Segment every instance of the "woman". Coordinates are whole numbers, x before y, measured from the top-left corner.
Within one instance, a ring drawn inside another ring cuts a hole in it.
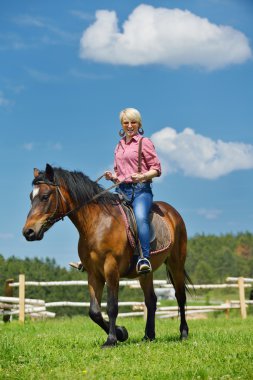
[[[144,132],[142,128],[142,122],[140,112],[133,108],[126,108],[120,112],[120,120],[122,128],[119,133],[122,138],[117,145],[115,150],[114,169],[114,173],[107,171],[104,173],[105,179],[114,181],[115,183],[120,182],[118,191],[124,194],[125,196],[132,205],[136,220],[138,232],[142,253],[137,263],[136,269],[139,274],[147,273],[152,270],[151,265],[149,260],[150,256],[150,223],[149,216],[153,200],[153,196],[151,188],[152,177],[153,178],[161,175],[161,165],[152,142],[147,138],[140,137]],[[140,139],[142,139],[141,158],[141,163],[140,172],[138,172],[138,165],[139,161],[138,156]]]

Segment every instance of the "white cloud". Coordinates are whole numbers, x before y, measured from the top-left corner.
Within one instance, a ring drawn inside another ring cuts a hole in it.
[[[10,49],[13,50],[23,50],[32,47],[31,44],[28,44],[23,41],[22,37],[19,36],[15,33],[4,33],[6,34],[1,33],[0,36],[0,51],[5,51]]]
[[[64,42],[65,43],[69,43],[71,44],[77,40],[78,36],[77,34],[71,33],[64,30],[54,25],[49,21],[45,19],[40,17],[27,14],[23,15],[20,15],[14,18],[14,22],[19,25],[27,27],[31,27],[40,29],[44,31],[45,30],[50,33],[50,36],[43,36],[41,41],[46,44],[56,44]],[[58,38],[57,40],[52,40],[52,36],[51,35]]]
[[[102,10],[96,11],[96,21],[84,31],[80,44],[80,56],[84,59],[91,59],[95,61],[117,64],[124,64],[133,66],[149,64],[162,64],[174,68],[184,65],[200,66],[209,70],[221,68],[231,64],[243,63],[253,55],[248,40],[244,34],[232,27],[213,24],[206,18],[202,18],[186,10],[162,8],[156,8],[152,6],[143,4],[134,9],[122,26],[122,32],[119,28],[117,16],[115,11]]]
[[[28,151],[30,151],[34,149],[34,143],[32,142],[28,142],[30,143],[25,143],[23,146],[24,149]]]
[[[76,69],[71,69],[69,72],[71,76],[72,76],[79,79],[96,80],[107,80],[111,79],[111,75],[101,74],[94,73],[85,71],[86,72],[82,72]]]
[[[253,169],[253,145],[236,142],[224,142],[220,140],[216,141],[204,136],[195,133],[192,129],[186,128],[183,132],[179,133],[170,127],[167,127],[151,135],[151,138],[155,145],[161,159],[163,168],[163,174],[181,171],[187,176],[209,179],[215,179],[228,174],[236,170]]]
[[[55,142],[57,143],[48,143],[49,150],[50,149],[56,151],[61,151],[63,148],[61,143],[59,142]]]
[[[222,212],[221,210],[217,209],[199,209],[198,211],[197,209],[197,214],[204,217],[209,220],[214,220],[218,218]]]
[[[76,17],[82,20],[89,21],[93,20],[94,18],[94,16],[90,13],[78,10],[71,10],[70,13],[71,14],[75,17]]]
[[[25,90],[25,86],[23,85],[14,85],[10,84],[12,85],[8,85],[8,87],[13,93],[18,94],[19,94]]]
[[[10,100],[7,99],[4,95],[2,91],[0,91],[0,107],[8,107],[10,104],[11,103]]]
[[[46,25],[45,21],[41,18],[36,16],[32,16],[27,14],[28,15],[20,15],[14,18],[14,22],[19,25],[22,25],[35,27],[42,28],[46,27]]]
[[[39,82],[47,83],[48,82],[54,82],[60,80],[60,78],[54,75],[49,74],[45,72],[40,71],[35,69],[27,68],[26,70],[31,77]]]
[[[47,149],[54,151],[61,151],[63,148],[62,144],[59,142],[55,142],[39,143],[29,142],[23,144],[23,149],[28,150],[26,151],[31,151],[35,149],[35,148],[38,149],[44,150]]]

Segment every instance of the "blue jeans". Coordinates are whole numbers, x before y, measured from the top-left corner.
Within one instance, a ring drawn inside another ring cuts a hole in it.
[[[153,199],[153,195],[150,183],[140,183],[132,184],[122,183],[116,191],[120,193],[122,192],[130,203],[132,205],[136,220],[138,233],[143,255],[144,257],[149,258],[150,254],[150,222],[149,215],[151,210]]]

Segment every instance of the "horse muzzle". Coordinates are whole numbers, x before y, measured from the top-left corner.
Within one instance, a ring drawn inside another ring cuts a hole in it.
[[[37,230],[30,227],[24,227],[22,232],[24,237],[25,237],[27,241],[38,241],[43,239],[44,233],[45,231],[43,227],[40,228],[39,231],[35,231]]]

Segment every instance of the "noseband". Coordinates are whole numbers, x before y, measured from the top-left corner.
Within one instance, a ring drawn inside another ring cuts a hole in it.
[[[54,224],[54,223],[59,221],[60,220],[64,220],[64,218],[66,215],[66,213],[62,212],[60,212],[60,214],[61,216],[55,218],[55,216],[58,212],[59,213],[59,208],[61,208],[63,202],[66,203],[66,199],[64,197],[62,193],[59,185],[55,183],[48,181],[39,181],[35,183],[37,184],[35,185],[40,185],[45,184],[49,186],[53,186],[55,189],[56,199],[56,203],[54,211],[43,223],[42,226],[43,229],[46,230]]]

